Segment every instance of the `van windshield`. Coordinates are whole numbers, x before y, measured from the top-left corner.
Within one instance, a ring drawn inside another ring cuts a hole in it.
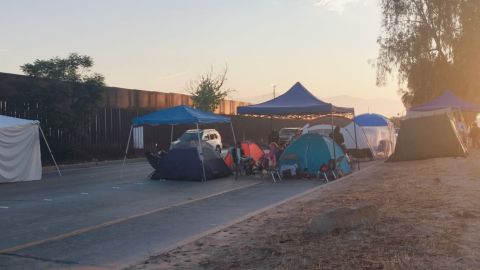
[[[198,141],[196,140],[198,140],[197,134],[199,133],[195,132],[187,132],[183,134],[177,139],[181,142],[188,142],[192,140]],[[200,132],[200,138],[202,138],[203,134],[203,132]]]

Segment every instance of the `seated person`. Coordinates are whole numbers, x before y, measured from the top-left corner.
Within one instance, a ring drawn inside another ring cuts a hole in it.
[[[278,145],[275,143],[273,142],[269,144],[269,152],[265,154],[265,156],[264,157],[267,163],[267,164],[264,165],[269,168],[273,168],[276,167],[277,163],[277,161]]]

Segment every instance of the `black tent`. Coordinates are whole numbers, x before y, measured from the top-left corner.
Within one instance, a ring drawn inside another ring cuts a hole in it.
[[[198,147],[181,147],[172,149],[165,155],[161,157],[150,154],[147,157],[150,163],[155,170],[150,179],[188,180],[191,181],[202,181],[203,177],[202,161],[201,163]],[[204,159],[205,175],[206,180],[224,177],[231,174],[231,172],[219,154],[210,146],[204,142],[202,142],[202,150]]]
[[[466,148],[462,143],[453,121],[447,114],[417,118],[413,118],[402,121],[397,140],[394,154],[389,159],[389,161],[400,161],[415,160],[442,157],[466,156],[467,152]]]

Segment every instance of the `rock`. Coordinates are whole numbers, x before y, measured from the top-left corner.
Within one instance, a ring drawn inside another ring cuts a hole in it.
[[[376,207],[372,205],[367,205],[354,208],[344,208],[344,207],[331,210],[319,216],[313,218],[311,224],[310,229],[312,232],[321,234],[341,230],[350,230],[362,226],[368,225],[372,225],[376,223],[378,215]]]

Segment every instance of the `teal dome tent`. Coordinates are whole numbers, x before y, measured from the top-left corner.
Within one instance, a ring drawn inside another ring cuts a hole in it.
[[[303,135],[291,143],[282,154],[279,161],[279,166],[286,165],[292,165],[296,164],[301,171],[306,172],[312,175],[315,175],[323,164],[328,165],[329,161],[336,156],[337,164],[337,169],[344,175],[351,173],[351,169],[344,152],[339,145],[333,142],[331,138],[317,134],[312,133]],[[333,144],[335,148],[335,154],[333,148]]]

